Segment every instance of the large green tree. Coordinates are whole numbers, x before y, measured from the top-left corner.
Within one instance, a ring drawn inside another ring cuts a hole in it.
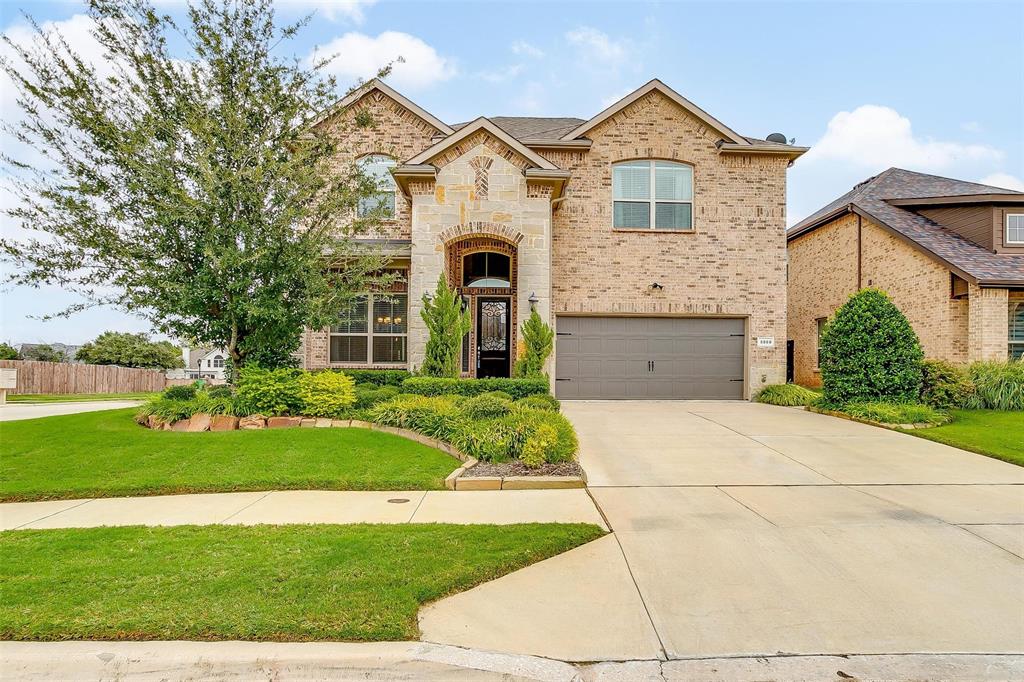
[[[76,359],[84,363],[103,365],[115,365],[126,367],[161,369],[184,368],[182,350],[169,341],[152,342],[146,334],[108,331],[100,334],[96,339],[81,346],[76,353]]]
[[[15,87],[23,116],[7,130],[37,152],[38,163],[6,158],[21,204],[9,212],[34,237],[0,240],[0,251],[13,266],[9,280],[24,285],[56,284],[83,294],[86,302],[55,313],[63,316],[94,305],[112,305],[148,319],[157,331],[201,345],[226,347],[235,367],[251,362],[273,366],[291,363],[303,326],[323,327],[358,294],[381,281],[382,256],[356,250],[351,237],[380,218],[374,215],[351,220],[359,198],[373,194],[376,185],[350,164],[338,164],[338,137],[314,122],[337,99],[335,81],[323,74],[330,57],[307,66],[285,49],[305,22],[280,27],[269,0],[198,0],[180,25],[144,0],[88,0],[92,32],[105,54],[103,72],[73,53],[61,36],[36,25],[32,45],[11,43],[3,67]],[[357,117],[357,125],[373,125]]]

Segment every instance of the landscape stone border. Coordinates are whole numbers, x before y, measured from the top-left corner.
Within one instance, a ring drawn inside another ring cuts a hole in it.
[[[478,464],[478,460],[467,455],[451,444],[408,429],[382,425],[360,420],[301,417],[266,417],[255,415],[242,418],[224,415],[212,415],[201,413],[187,419],[167,424],[150,415],[143,426],[150,429],[183,432],[223,431],[232,430],[249,430],[267,428],[360,428],[384,432],[406,438],[441,451],[462,462],[461,466],[446,477],[444,486],[450,490],[466,491],[473,490],[510,490],[586,488],[585,471],[579,476],[517,476],[495,477],[463,477],[467,470]]]
[[[804,408],[808,411],[835,417],[869,425],[896,431],[933,428],[940,425],[926,423],[904,424],[893,424],[885,423],[854,416],[842,412],[820,408],[808,405]]]

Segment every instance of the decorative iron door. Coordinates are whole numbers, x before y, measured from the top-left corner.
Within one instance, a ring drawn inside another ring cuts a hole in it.
[[[509,323],[510,303],[508,298],[481,298],[477,302],[476,336],[477,344],[477,377],[510,377],[510,327]]]

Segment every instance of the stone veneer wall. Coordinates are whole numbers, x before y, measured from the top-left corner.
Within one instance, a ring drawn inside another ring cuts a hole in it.
[[[445,264],[445,240],[475,234],[494,234],[514,241],[519,238],[518,253],[517,328],[530,312],[528,297],[534,292],[538,298],[537,311],[551,324],[551,220],[550,197],[545,193],[529,188],[518,158],[508,157],[507,148],[497,140],[482,135],[475,145],[433,161],[440,166],[435,184],[422,182],[413,187],[412,232],[412,256],[409,299],[410,303],[409,358],[412,367],[421,366],[428,334],[420,315],[422,293],[434,290]],[[479,179],[477,169],[486,165],[486,197],[478,196]]]
[[[550,161],[572,172],[567,198],[553,214],[553,302],[555,314],[566,313],[695,316],[736,316],[748,318],[748,389],[752,392],[764,383],[784,382],[786,351],[785,208],[787,159],[762,155],[719,155],[715,144],[722,136],[657,92],[651,93],[586,133],[593,142],[589,152],[546,152]],[[612,229],[612,162],[639,158],[657,158],[685,162],[694,165],[694,232],[618,231]],[[767,350],[755,346],[757,336],[774,337],[775,347]],[[659,292],[648,288],[654,281],[665,287]]]
[[[947,268],[871,221],[862,218],[861,250],[862,258],[861,285],[884,289],[907,317],[920,339],[926,357],[960,363],[981,359],[1004,359],[1007,351],[1007,297],[1005,289],[982,289],[971,284],[968,299],[951,299],[951,273]],[[837,219],[789,243],[789,339],[794,340],[795,382],[812,386],[820,385],[820,377],[815,370],[817,349],[817,318],[831,316],[857,289],[857,215],[848,215]]]

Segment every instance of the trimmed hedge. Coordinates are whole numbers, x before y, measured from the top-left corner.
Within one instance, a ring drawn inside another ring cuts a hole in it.
[[[868,288],[853,295],[826,325],[821,338],[821,370],[824,404],[835,406],[856,402],[914,403],[919,399],[922,380],[921,366],[923,355],[918,338],[907,319],[884,291]]]
[[[508,394],[512,399],[517,400],[530,395],[549,394],[549,383],[545,377],[527,378],[502,378],[464,379],[425,377],[411,377],[402,382],[402,390],[406,393],[428,396],[459,395],[470,397],[490,392],[498,391]]]
[[[410,372],[406,370],[392,369],[346,369],[342,370],[330,370],[340,372],[352,378],[356,384],[372,384],[378,386],[387,386],[400,387],[405,380],[412,376]]]

